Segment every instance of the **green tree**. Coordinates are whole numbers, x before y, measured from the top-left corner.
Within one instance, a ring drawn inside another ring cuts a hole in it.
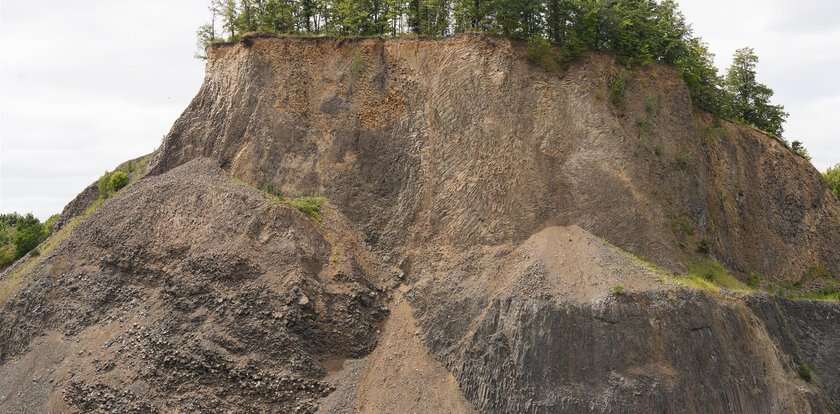
[[[206,50],[209,45],[216,40],[216,23],[218,10],[215,7],[213,3],[208,7],[211,17],[208,23],[201,25],[197,31],[197,44],[198,50],[195,56],[200,59],[207,59]]]
[[[728,117],[728,112],[730,108],[728,96],[723,88],[723,80],[714,64],[714,55],[709,52],[707,45],[698,38],[693,38],[686,42],[685,53],[676,59],[675,63],[688,87],[694,104],[700,108],[717,115]]]
[[[258,13],[259,9],[255,5],[253,0],[240,0],[239,7],[237,14],[236,24],[239,29],[240,33],[253,32],[257,30],[259,20]]]
[[[790,148],[791,150],[798,155],[808,160],[811,160],[811,157],[805,146],[803,142],[795,140],[791,143]]]
[[[295,4],[288,0],[262,0],[256,2],[255,12],[256,14],[255,18],[258,31],[281,33],[290,33],[296,31]]]
[[[236,0],[213,0],[212,7],[216,10],[221,19],[222,27],[228,34],[228,40],[235,40],[238,38],[240,21],[239,16],[239,10]]]
[[[30,213],[20,219],[16,224],[15,234],[13,240],[15,248],[15,253],[16,259],[22,257],[37,246],[46,238],[47,234],[39,220]]]
[[[743,48],[736,51],[732,64],[727,73],[724,86],[731,97],[730,107],[730,113],[737,118],[769,133],[782,137],[784,129],[784,124],[789,115],[781,105],[774,105],[770,103],[773,93],[772,89],[757,81],[756,69],[759,60],[753,48]]]
[[[824,178],[830,189],[840,198],[840,164],[838,164],[833,167],[829,168],[824,174]]]

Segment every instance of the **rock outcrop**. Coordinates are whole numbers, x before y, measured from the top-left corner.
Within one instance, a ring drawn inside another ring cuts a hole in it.
[[[753,292],[714,292],[682,288],[673,278],[695,260],[711,255],[736,273],[779,283],[821,283],[806,277],[819,268],[823,278],[840,278],[840,204],[808,162],[761,132],[693,111],[686,87],[672,69],[656,66],[629,71],[602,54],[585,57],[561,73],[549,73],[527,62],[524,45],[485,36],[461,36],[445,40],[308,39],[249,36],[241,43],[211,47],[205,84],[152,157],[146,174],[86,217],[86,195],[73,204],[60,240],[0,279],[0,412],[299,412],[606,413],[649,412],[724,413],[840,413],[840,305],[788,300]],[[328,199],[321,221],[303,214],[269,193],[291,197],[321,195]],[[612,79],[626,79],[623,95],[609,89]]]

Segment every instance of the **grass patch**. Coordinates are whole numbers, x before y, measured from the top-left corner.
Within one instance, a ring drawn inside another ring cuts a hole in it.
[[[813,382],[815,377],[813,369],[810,365],[805,363],[801,363],[798,367],[798,373],[800,378],[805,381],[809,383]]]
[[[700,290],[705,290],[715,292],[720,292],[720,287],[708,280],[702,277],[694,275],[689,275],[687,276],[677,277],[673,280],[677,283],[675,284],[682,286],[686,288]]]
[[[840,288],[824,288],[813,292],[809,292],[805,293],[795,294],[791,296],[794,299],[800,299],[817,301],[840,302]]]
[[[322,221],[321,209],[326,201],[326,198],[318,196],[306,196],[294,198],[288,198],[284,197],[280,189],[269,183],[260,187],[260,190],[268,194],[281,203],[294,208],[305,214],[309,217],[318,222]],[[247,183],[241,182],[245,185],[249,185]]]
[[[712,259],[704,259],[689,265],[688,271],[688,278],[701,279],[716,286],[736,291],[751,291],[750,287],[733,276],[718,262]]]
[[[284,200],[284,203],[302,212],[317,222],[321,222],[322,218],[321,213],[322,206],[327,200],[323,197],[301,197],[293,199]]]
[[[610,294],[616,296],[623,296],[625,293],[625,289],[623,285],[617,285],[610,288]]]

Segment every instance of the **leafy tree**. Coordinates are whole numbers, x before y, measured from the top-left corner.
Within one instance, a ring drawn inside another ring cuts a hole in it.
[[[830,189],[840,198],[840,164],[838,164],[833,167],[828,169],[824,174],[824,178]]]
[[[0,267],[4,267],[25,255],[43,241],[47,237],[48,232],[38,219],[31,214],[21,215],[16,213],[0,215]]]
[[[229,35],[228,39],[233,40],[237,39],[239,32],[239,26],[242,22],[239,18],[239,8],[236,0],[213,0],[212,7],[218,12],[221,19],[223,28]]]
[[[769,133],[782,137],[783,131],[783,125],[789,115],[781,105],[774,105],[770,103],[773,93],[772,89],[757,81],[756,70],[759,59],[752,48],[743,48],[736,51],[733,62],[726,75],[725,86],[731,97],[731,106],[730,113],[737,118]]]
[[[723,80],[714,64],[714,55],[709,52],[707,45],[698,38],[692,38],[687,42],[685,53],[676,59],[675,64],[680,71],[691,93],[693,103],[699,107],[711,113],[728,117],[729,105],[729,98],[723,88]]]
[[[217,39],[216,28],[216,23],[218,11],[212,3],[208,8],[211,16],[210,21],[203,25],[201,25],[197,31],[197,42],[198,50],[195,56],[200,59],[207,59],[206,51],[207,47]]]
[[[39,220],[29,213],[24,219],[17,224],[14,239],[16,258],[22,257],[41,243],[45,239],[47,234]]]
[[[790,148],[791,150],[798,155],[808,160],[812,160],[810,155],[805,147],[803,142],[795,140],[791,143]]]

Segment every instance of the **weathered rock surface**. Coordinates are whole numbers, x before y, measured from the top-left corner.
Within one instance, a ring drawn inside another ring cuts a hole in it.
[[[840,206],[811,165],[765,134],[693,111],[685,85],[671,69],[655,66],[628,73],[605,56],[591,55],[563,73],[548,73],[526,62],[523,45],[481,36],[464,36],[442,41],[249,38],[243,43],[212,48],[204,86],[153,156],[147,176],[125,188],[69,232],[68,238],[0,279],[0,409],[1,412],[289,412],[350,413],[409,412],[498,413],[836,413],[840,405],[840,305],[786,300],[755,294],[685,290],[671,282],[704,249],[739,274],[756,273],[771,281],[813,283],[802,276],[815,267],[840,278]],[[319,223],[255,188],[272,189],[288,196],[323,195],[330,201]],[[606,86],[614,76],[627,77],[627,92],[616,108]],[[71,218],[89,206],[85,193],[67,209]],[[803,366],[813,367],[810,383],[798,373]]]
[[[324,229],[341,227],[339,215],[328,212],[323,227],[298,211],[228,177],[212,160],[196,160],[163,175],[140,181],[109,200],[30,273],[27,285],[5,303],[0,318],[0,374],[1,412],[45,412],[49,410],[95,412],[315,412],[317,400],[333,390],[323,379],[322,359],[361,357],[375,346],[377,325],[388,312],[382,304],[387,279],[360,245]],[[47,387],[16,387],[7,382],[35,376],[31,381]],[[38,367],[40,356],[54,355],[53,363]]]

